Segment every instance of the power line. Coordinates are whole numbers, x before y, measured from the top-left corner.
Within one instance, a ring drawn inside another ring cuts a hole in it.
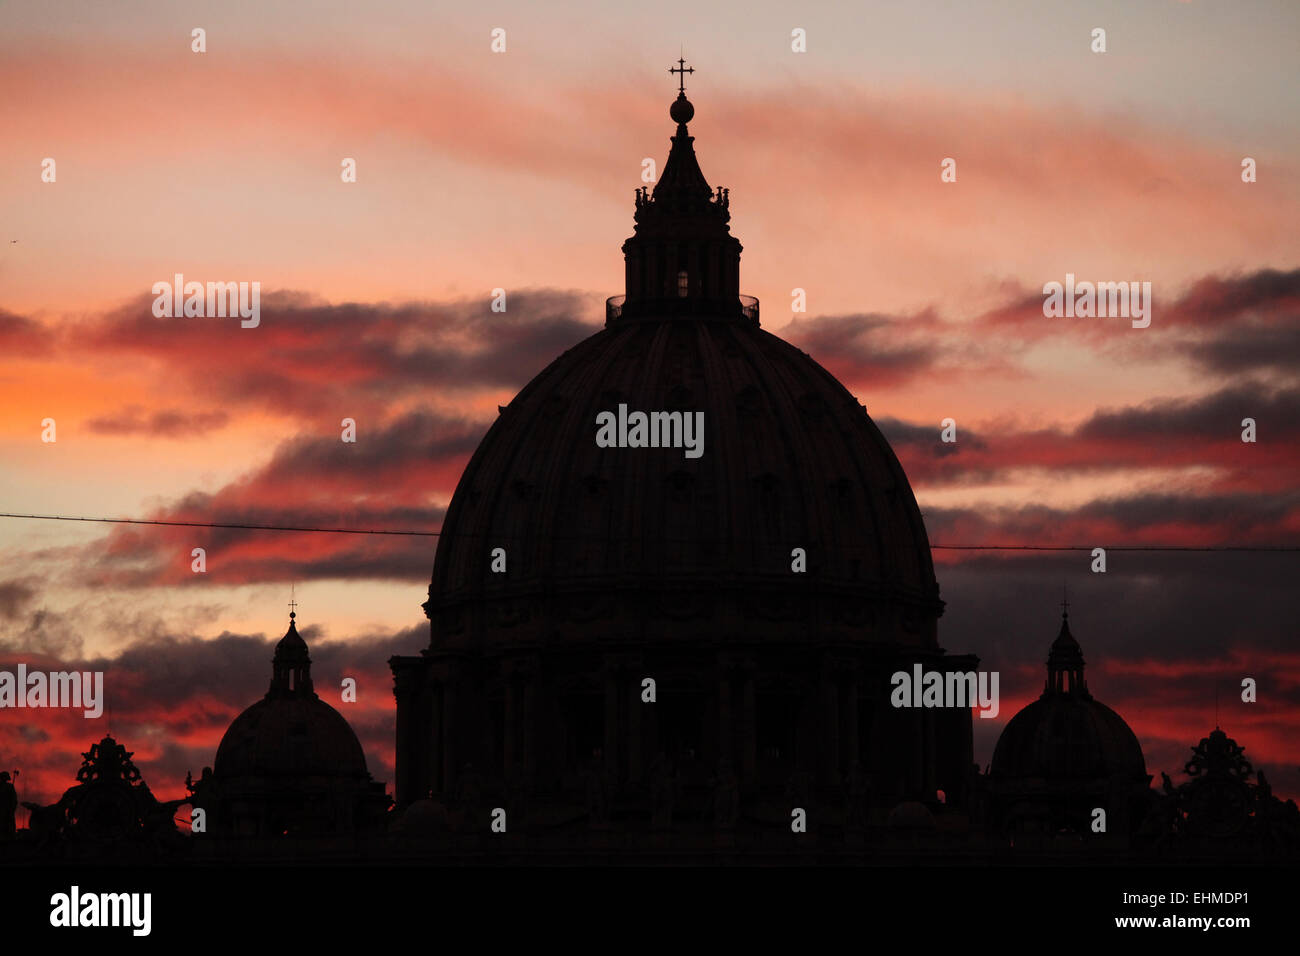
[[[442,531],[424,531],[404,529],[367,529],[236,523],[179,521],[154,519],[106,518],[108,517],[0,513],[0,518],[9,518],[141,525],[291,532],[438,537],[443,537]],[[1093,544],[1080,545],[980,544],[930,544],[931,550],[992,551],[1089,552],[1100,546],[1108,551],[1131,552],[1300,552],[1300,546],[1270,545],[1185,546],[1173,545],[1123,545],[1105,546]],[[509,539],[511,535],[493,535],[494,538]]]

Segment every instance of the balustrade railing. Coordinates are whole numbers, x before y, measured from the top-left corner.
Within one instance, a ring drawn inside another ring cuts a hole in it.
[[[716,307],[716,304],[690,299],[665,298],[661,300],[652,300],[641,305],[648,310],[661,308],[667,314],[706,312]],[[738,298],[739,312],[748,321],[758,325],[760,312],[760,302],[755,296],[739,295]],[[623,316],[626,304],[626,295],[607,297],[606,304],[606,324],[613,323]]]

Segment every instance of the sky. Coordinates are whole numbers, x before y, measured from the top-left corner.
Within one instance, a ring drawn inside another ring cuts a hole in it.
[[[934,543],[1110,546],[1106,574],[1092,573],[1088,553],[936,551],[943,645],[1001,672],[1002,715],[975,722],[977,759],[984,765],[1005,719],[1039,693],[1064,585],[1094,694],[1129,720],[1155,773],[1179,777],[1190,747],[1219,722],[1284,796],[1300,795],[1300,652],[1295,624],[1296,553],[1131,552],[1124,545],[1300,546],[1300,254],[1297,101],[1300,7],[1290,3],[1165,3],[602,4],[378,4],[2,3],[0,14],[0,512],[436,531],[461,470],[494,415],[549,360],[601,327],[603,298],[622,293],[622,253],[645,160],[667,157],[676,57],[687,57],[696,153],[711,184],[729,187],[744,292],[761,298],[763,326],[811,353],[864,402],[905,465]],[[375,777],[393,782],[393,703],[387,657],[422,648],[433,538],[303,534],[0,519],[0,664],[106,670],[112,714],[95,723],[65,712],[0,711],[0,767],[21,769],[21,799],[55,800],[109,722],[161,798],[181,796],[185,771],[208,766],[229,720],[265,692],[292,585],[318,688],[357,678],[358,702],[338,705],[360,735]],[[262,321],[154,317],[152,285],[177,273],[201,281],[260,281]],[[1070,274],[1090,281],[1150,281],[1153,321],[1044,317],[1042,286]],[[357,443],[340,442],[342,419],[357,421]],[[956,421],[957,443],[938,441],[943,419]],[[1239,699],[1244,677],[1258,681],[1257,702]],[[207,550],[206,573],[190,570],[194,547]],[[489,310],[495,288],[508,292],[506,313]],[[191,50],[193,28],[206,30],[206,53]],[[340,179],[343,159],[356,160],[357,182]],[[1095,27],[1106,29],[1106,53],[1091,51]],[[1256,442],[1240,440],[1245,417],[1256,420]],[[941,181],[943,159],[956,160],[956,182]],[[790,49],[794,29],[806,31],[806,53]],[[1255,160],[1256,182],[1242,182],[1243,158]]]

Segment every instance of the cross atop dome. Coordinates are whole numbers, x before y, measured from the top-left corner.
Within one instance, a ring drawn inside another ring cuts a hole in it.
[[[693,68],[686,68],[684,58],[679,58],[679,68],[669,68],[670,75],[672,73],[680,74],[679,83],[679,91],[684,97],[685,91],[684,83],[686,74],[695,72]]]
[[[685,74],[694,72],[694,68],[685,67],[684,58],[679,58],[678,67],[669,69],[670,74],[679,74],[679,92],[677,97],[670,108],[670,115],[672,119],[684,128],[685,124],[689,123],[694,116],[694,109],[693,105],[686,96],[685,89]]]

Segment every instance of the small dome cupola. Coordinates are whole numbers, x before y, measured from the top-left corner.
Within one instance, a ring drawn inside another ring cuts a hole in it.
[[[670,109],[670,116],[677,125],[668,157],[652,193],[647,186],[636,190],[635,233],[622,246],[625,259],[625,301],[609,317],[688,314],[730,317],[743,314],[739,290],[739,262],[742,245],[729,231],[729,196],[726,188],[711,189],[700,168],[686,124],[695,117],[695,108],[685,94],[684,75],[695,72],[679,59],[679,66],[669,71],[680,75],[679,92]],[[745,315],[756,319],[755,306]]]
[[[311,663],[306,642],[297,632],[295,624],[296,612],[291,611],[289,627],[283,638],[278,642],[273,659],[273,677],[267,694],[271,697],[315,697],[310,670]]]
[[[1084,660],[1080,646],[1069,630],[1068,617],[1068,600],[1063,600],[1061,628],[1050,649],[1047,663],[1048,673],[1044,694],[1060,694],[1090,698],[1084,676]]]

